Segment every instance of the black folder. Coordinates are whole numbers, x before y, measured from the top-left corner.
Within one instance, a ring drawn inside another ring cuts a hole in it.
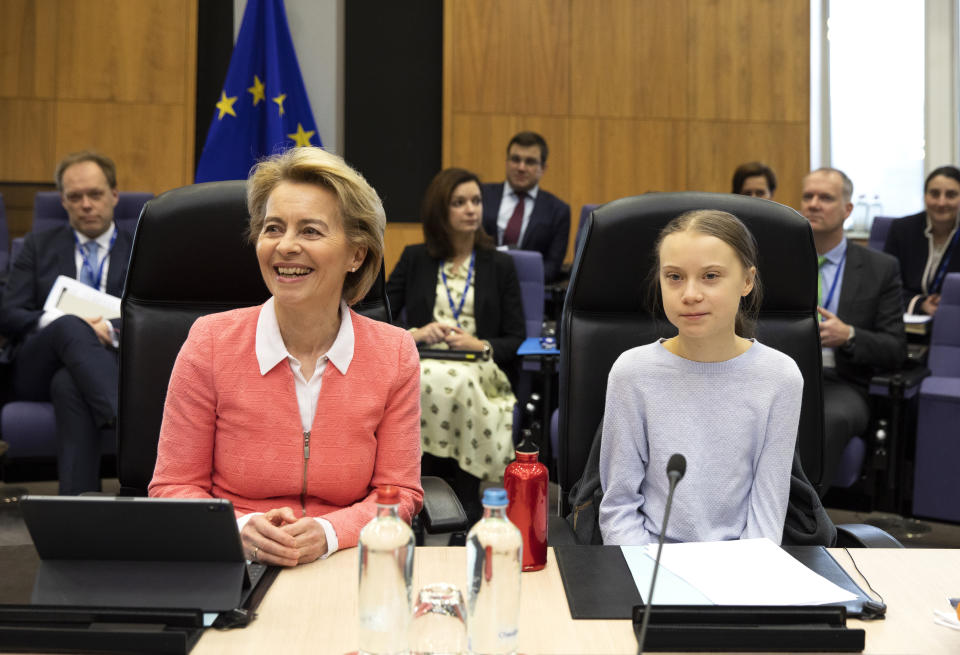
[[[631,619],[633,606],[644,604],[619,546],[577,546],[558,546],[554,549],[572,617],[576,619]],[[810,569],[857,596],[856,600],[837,604],[845,606],[847,617],[858,618],[877,618],[875,604],[822,546],[783,546],[785,550]]]

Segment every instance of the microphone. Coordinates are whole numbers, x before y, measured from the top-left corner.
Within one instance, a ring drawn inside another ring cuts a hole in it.
[[[658,540],[658,548],[649,591],[646,601],[646,605],[640,633],[638,637],[638,655],[642,655],[647,630],[650,618],[653,594],[658,572],[663,544],[673,500],[673,496],[676,486],[685,474],[686,466],[686,459],[682,454],[676,453],[669,458],[666,469],[669,485],[668,495],[665,506],[664,519]]]

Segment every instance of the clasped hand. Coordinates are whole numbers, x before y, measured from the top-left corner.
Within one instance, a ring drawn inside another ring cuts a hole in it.
[[[839,319],[838,317],[822,307],[817,307],[817,310],[823,319],[819,324],[819,333],[822,347],[836,348],[844,345],[850,339],[850,326]]]
[[[326,535],[321,525],[311,517],[298,517],[291,507],[283,507],[270,510],[264,514],[252,517],[244,526],[241,535],[244,551],[249,559],[268,564],[291,567],[296,565],[315,561],[327,552]]]
[[[105,320],[101,315],[97,317],[84,317],[84,320],[92,327],[101,343],[106,346],[112,345],[111,331],[109,322]]]
[[[411,331],[416,342],[428,345],[433,345],[444,342],[453,350],[473,350],[478,351],[483,349],[483,342],[457,326],[451,326],[437,322],[433,322]]]

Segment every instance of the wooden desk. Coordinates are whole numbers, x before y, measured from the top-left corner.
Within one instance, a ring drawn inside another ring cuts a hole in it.
[[[208,630],[193,651],[194,655],[279,652],[288,653],[347,653],[357,647],[357,548],[338,552],[328,560],[282,572],[260,606],[259,618],[246,629],[223,632]],[[857,549],[852,551],[860,568],[889,604],[886,620],[873,622],[848,621],[850,626],[866,629],[866,653],[891,655],[901,653],[960,654],[960,632],[932,624],[932,609],[948,609],[947,596],[960,596],[960,550]],[[543,571],[523,574],[520,628],[520,650],[524,653],[591,654],[636,653],[636,642],[630,621],[572,621],[552,548]],[[461,548],[427,548],[418,548],[415,557],[414,589],[435,581],[451,582],[465,589],[465,550]],[[833,556],[864,587],[843,549],[832,549]]]

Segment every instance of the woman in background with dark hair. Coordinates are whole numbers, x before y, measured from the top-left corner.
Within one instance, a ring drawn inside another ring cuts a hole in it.
[[[742,164],[737,167],[733,176],[731,193],[772,200],[777,186],[776,176],[771,168],[761,162],[755,161]]]
[[[479,517],[479,480],[501,480],[505,466],[513,459],[512,425],[515,400],[506,371],[511,369],[525,332],[519,284],[511,256],[494,250],[492,241],[482,228],[482,200],[478,176],[464,169],[452,168],[438,172],[426,191],[422,208],[422,223],[425,243],[406,247],[385,287],[395,318],[405,309],[407,326],[421,350],[425,348],[476,351],[482,355],[475,361],[424,358],[421,362],[421,440],[425,469],[455,468],[450,477],[472,520]],[[446,464],[432,458],[449,458]]]
[[[942,166],[931,172],[925,182],[924,193],[925,211],[893,221],[883,250],[899,259],[904,295],[904,305],[908,313],[934,315],[939,303],[941,286],[947,273],[960,272],[958,216],[960,209],[960,169],[953,166]]]

